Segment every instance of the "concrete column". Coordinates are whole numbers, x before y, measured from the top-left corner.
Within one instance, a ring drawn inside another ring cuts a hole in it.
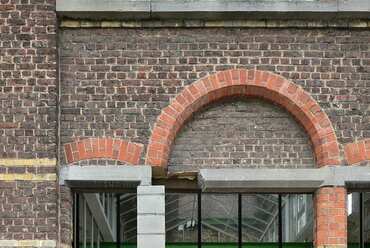
[[[164,186],[138,186],[137,191],[137,240],[138,248],[165,248],[165,190]]]
[[[346,205],[347,195],[345,187],[322,187],[316,191],[315,196],[315,226],[314,228],[315,248],[347,248],[347,212]]]

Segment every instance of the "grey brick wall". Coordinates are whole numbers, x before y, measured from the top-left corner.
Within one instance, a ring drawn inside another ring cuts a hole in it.
[[[26,181],[8,182],[0,181],[0,210],[0,240],[57,240],[57,234],[56,229],[57,221],[57,199],[55,182],[36,182]]]
[[[0,0],[0,157],[1,161],[14,161],[17,165],[1,163],[0,170],[1,177],[0,182],[0,240],[50,240],[55,243],[57,239],[58,213],[57,199],[58,199],[57,183],[54,179],[45,181],[43,177],[51,176],[56,178],[55,162],[57,147],[56,135],[57,129],[57,123],[56,106],[57,102],[56,63],[56,25],[55,0]],[[50,166],[34,166],[41,158],[50,158]],[[18,159],[30,159],[29,165],[22,164]],[[31,176],[39,179],[31,180]]]
[[[202,77],[214,72],[231,68],[253,68],[275,72],[291,80],[309,92],[326,112],[333,123],[339,142],[344,143],[370,136],[369,128],[370,122],[369,108],[370,76],[369,41],[370,31],[366,29],[358,29],[347,30],[330,28],[324,29],[295,29],[211,28],[193,28],[118,29],[62,29],[60,34],[62,83],[62,128],[61,143],[70,142],[76,137],[113,136],[147,144],[154,121],[163,107],[187,85]],[[287,159],[293,163],[298,153],[292,152]],[[248,157],[253,160],[261,157]],[[308,167],[308,162],[303,165]]]
[[[55,0],[30,0],[26,1],[16,0],[2,0],[0,6],[0,98],[1,102],[0,113],[0,158],[54,158],[56,150],[56,46],[56,27]]]
[[[195,115],[193,119],[183,128],[175,141],[169,162],[170,170],[185,170],[212,167],[255,167],[292,168],[315,167],[314,158],[309,138],[304,131],[287,112],[276,106],[261,100],[253,100],[243,101],[235,99],[231,102],[217,103]]]

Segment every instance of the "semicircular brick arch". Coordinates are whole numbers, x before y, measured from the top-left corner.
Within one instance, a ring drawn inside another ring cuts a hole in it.
[[[336,165],[340,164],[340,153],[337,138],[333,128],[331,122],[326,114],[312,97],[299,86],[276,74],[264,71],[239,69],[233,70],[222,71],[199,80],[184,88],[180,94],[176,96],[169,105],[163,109],[156,122],[153,128],[151,137],[148,145],[146,157],[146,164],[153,166],[167,167],[171,147],[176,135],[188,119],[201,108],[206,105],[226,97],[236,96],[255,97],[260,97],[280,105],[293,115],[305,129],[309,136],[313,145],[317,166]]]

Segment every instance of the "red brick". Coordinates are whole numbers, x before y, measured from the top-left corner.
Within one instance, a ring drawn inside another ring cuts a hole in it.
[[[0,122],[0,129],[11,129],[18,128],[19,124],[20,123],[14,122]]]
[[[113,139],[111,138],[107,138],[106,143],[106,152],[105,157],[108,158],[112,158],[113,156]]]
[[[85,148],[84,143],[83,141],[78,141],[77,144],[78,147],[79,159],[83,160],[88,158],[87,157],[87,156]]]
[[[66,158],[67,162],[69,163],[73,163],[73,157],[71,144],[65,144],[64,147]]]
[[[247,82],[248,75],[248,71],[246,70],[240,70],[240,83],[242,84],[246,84]]]
[[[348,164],[350,165],[365,161],[370,159],[370,156],[368,148],[368,140],[361,140],[361,141],[353,143],[346,144],[344,148],[345,157]]]
[[[128,142],[124,141],[121,141],[121,144],[119,149],[118,160],[124,162],[128,160],[128,144],[129,146]]]
[[[216,76],[220,87],[221,86],[225,86],[226,84],[226,82],[225,73],[222,71],[216,74]]]

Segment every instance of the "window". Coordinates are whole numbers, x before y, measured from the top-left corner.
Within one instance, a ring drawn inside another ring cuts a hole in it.
[[[313,224],[313,204],[312,195],[304,194],[291,194],[289,195],[284,195],[282,198],[282,212],[283,234],[283,240],[284,244],[305,243],[311,243],[313,238],[312,236]]]
[[[232,248],[255,248],[260,247],[269,248],[292,247],[296,248],[303,247],[312,247],[313,231],[312,194],[283,194],[245,194],[197,193],[166,193],[166,248],[184,247],[189,248],[217,248],[221,247]]]
[[[74,197],[75,211],[74,210],[75,223],[79,222],[78,225],[74,225],[75,229],[74,234],[75,234],[74,239],[74,247],[81,247],[85,248],[90,247],[94,247],[98,248],[102,247],[103,238],[102,237],[102,231],[99,227],[97,223],[97,219],[91,209],[89,205],[90,200],[95,197],[95,194],[91,194],[79,195],[76,194]]]
[[[166,192],[165,202],[166,208],[166,248],[222,248],[279,248],[286,247],[295,248],[312,247],[312,238],[313,232],[312,221],[313,217],[312,210],[312,196],[308,194],[242,194],[234,193]],[[133,248],[137,247],[137,193],[74,193],[74,220],[75,226],[74,247],[85,248],[105,248],[112,247]],[[369,230],[365,234],[370,235]]]
[[[74,193],[74,248],[103,248],[120,247],[135,248],[136,246],[137,232],[137,200],[136,193]]]
[[[233,247],[238,248],[239,227],[238,216],[238,194],[202,194],[201,197],[202,202],[201,207],[201,237],[202,247],[207,248],[211,248],[222,244],[222,247],[232,248]]]
[[[348,216],[347,220],[348,236],[348,247],[353,248],[361,248],[370,247],[370,192],[353,192],[347,195],[347,212]]]
[[[242,195],[242,219],[243,247],[256,247],[260,244],[263,243],[269,247],[278,247],[279,237],[279,195],[271,194],[256,194],[252,195]]]
[[[165,198],[166,202],[166,239],[167,247],[175,247],[179,244],[188,245],[187,248],[193,248],[197,247],[198,235],[198,195],[195,193],[167,193]]]

